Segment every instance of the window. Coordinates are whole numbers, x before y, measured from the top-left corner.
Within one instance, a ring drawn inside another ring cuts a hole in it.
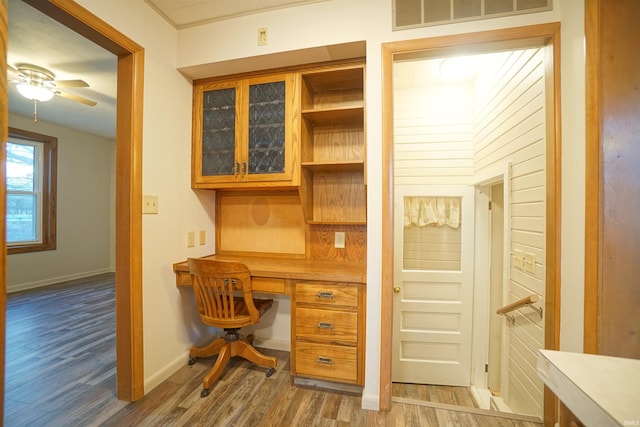
[[[6,144],[6,228],[8,254],[42,251],[56,249],[56,181],[57,159],[57,138],[9,127],[9,138]]]

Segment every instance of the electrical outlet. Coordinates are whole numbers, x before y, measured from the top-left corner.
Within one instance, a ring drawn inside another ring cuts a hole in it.
[[[206,243],[206,231],[204,230],[200,230],[199,233],[199,244],[201,245],[205,245]]]
[[[155,195],[144,195],[143,198],[143,214],[158,214],[158,197]]]
[[[187,234],[187,247],[194,247],[195,245],[195,238],[194,231],[188,231]]]
[[[345,232],[335,232],[335,238],[334,247],[337,248],[345,248]]]

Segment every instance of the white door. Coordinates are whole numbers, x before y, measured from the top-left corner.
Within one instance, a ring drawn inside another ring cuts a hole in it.
[[[394,206],[394,260],[394,281],[392,381],[397,382],[465,386],[470,385],[471,371],[472,313],[473,279],[474,194],[472,186],[450,185],[427,186],[408,185],[395,187]]]

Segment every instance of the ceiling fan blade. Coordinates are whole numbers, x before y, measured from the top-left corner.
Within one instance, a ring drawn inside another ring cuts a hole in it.
[[[97,103],[91,100],[75,95],[63,92],[57,91],[56,90],[56,94],[60,96],[68,99],[74,101],[82,103],[89,106],[93,106],[97,105]]]
[[[64,88],[69,87],[89,87],[89,84],[82,80],[77,79],[75,80],[54,80],[54,84],[58,87]]]
[[[14,81],[18,79],[22,81],[24,80],[24,77],[22,73],[17,69],[8,64],[7,65],[7,71],[8,77],[10,80],[14,80]]]

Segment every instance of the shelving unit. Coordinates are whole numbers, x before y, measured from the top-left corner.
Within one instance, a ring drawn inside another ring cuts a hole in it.
[[[352,64],[347,66],[328,67],[301,73],[301,169],[302,173],[300,193],[305,218],[308,224],[323,224],[366,225],[366,211],[364,89],[364,64]]]

